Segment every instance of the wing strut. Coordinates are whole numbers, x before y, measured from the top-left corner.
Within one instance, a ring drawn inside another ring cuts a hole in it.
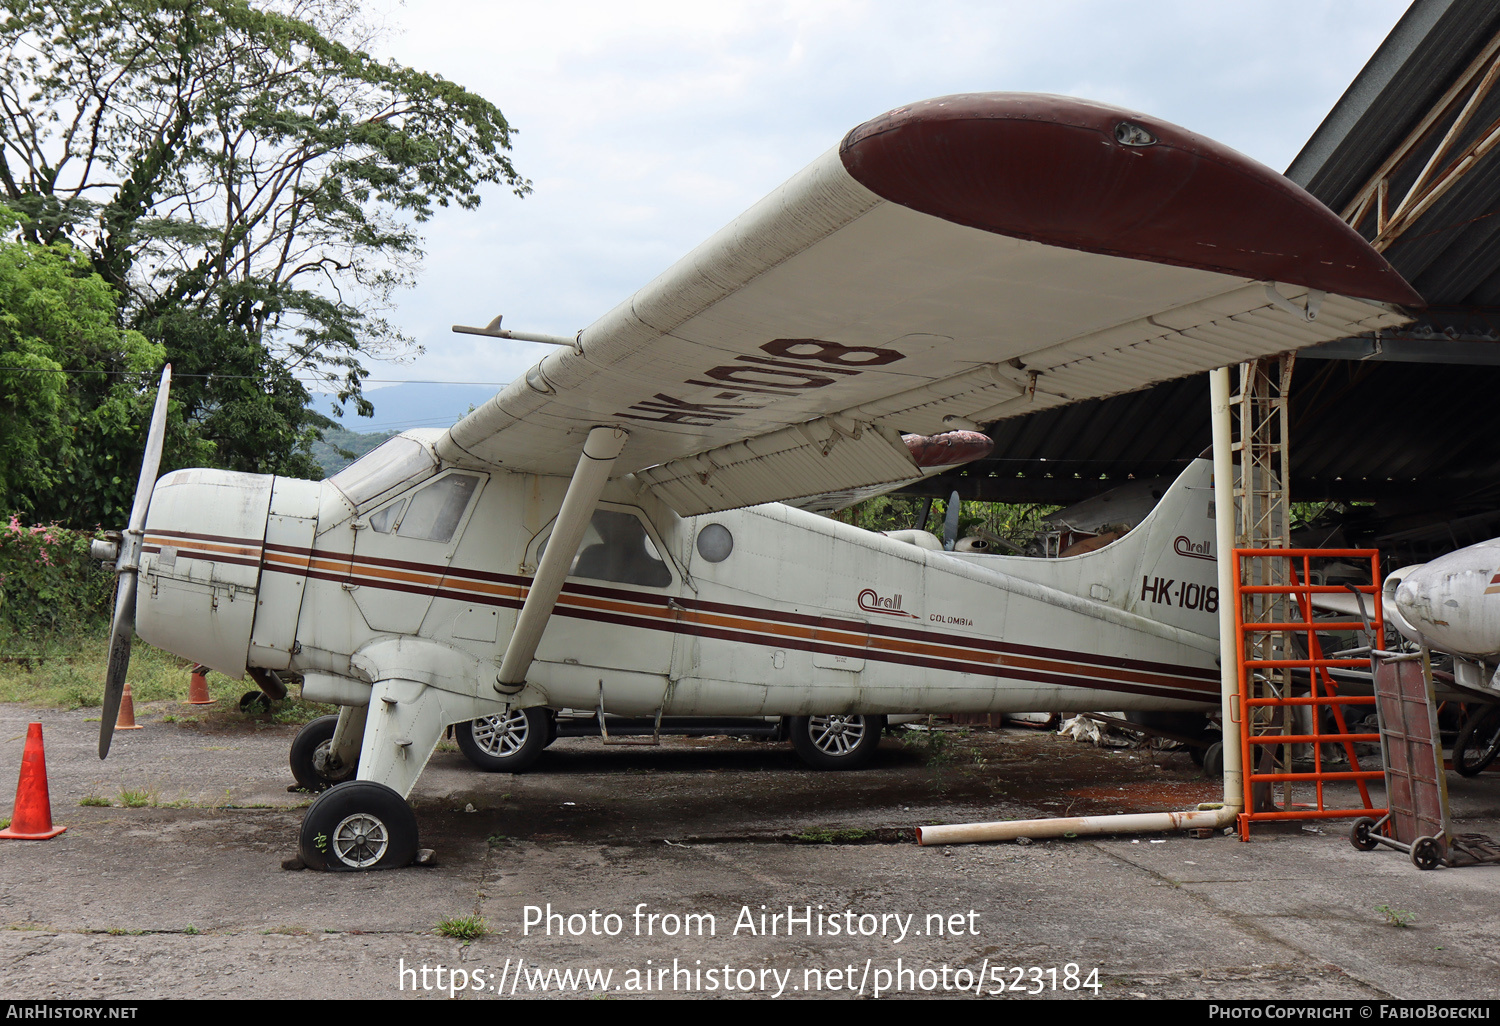
[[[528,592],[496,678],[495,689],[502,694],[516,694],[525,684],[525,677],[602,491],[609,478],[614,463],[629,437],[628,431],[613,427],[594,427],[589,434],[555,522],[552,533]]]

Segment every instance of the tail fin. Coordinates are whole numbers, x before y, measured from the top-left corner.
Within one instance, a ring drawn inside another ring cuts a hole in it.
[[[1211,459],[1195,459],[1134,529],[1109,544],[1082,554],[1052,559],[1020,557],[983,557],[985,564],[1012,575],[1122,609],[1208,637],[1217,636],[1218,591]]]
[[[1179,476],[1149,515],[1131,534],[1139,534],[1139,557],[1135,564],[1120,567],[1129,574],[1122,581],[1126,596],[1124,609],[1210,637],[1217,635],[1219,600],[1215,543],[1216,539],[1212,461],[1199,457]]]

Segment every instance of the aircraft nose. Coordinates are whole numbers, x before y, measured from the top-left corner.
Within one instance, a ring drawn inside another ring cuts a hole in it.
[[[1425,588],[1420,587],[1415,573],[1403,579],[1396,589],[1395,596],[1396,605],[1402,616],[1409,622],[1415,622],[1418,618],[1418,610],[1424,608],[1426,604]]]
[[[1487,656],[1500,652],[1500,620],[1489,607],[1490,603],[1500,602],[1500,586],[1495,585],[1495,567],[1471,552],[1460,552],[1414,570],[1406,575],[1395,591],[1395,603],[1400,616],[1420,634],[1418,639],[1439,650],[1467,656]]]

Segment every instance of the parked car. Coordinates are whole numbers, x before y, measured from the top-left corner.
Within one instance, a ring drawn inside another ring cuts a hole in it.
[[[479,769],[490,772],[522,772],[531,767],[556,737],[604,736],[608,739],[660,735],[697,736],[729,734],[790,741],[800,758],[814,769],[841,770],[862,768],[870,763],[889,720],[886,716],[838,715],[784,717],[665,717],[658,723],[655,718],[633,718],[605,715],[602,730],[597,713],[534,707],[454,725],[454,737],[462,753]]]

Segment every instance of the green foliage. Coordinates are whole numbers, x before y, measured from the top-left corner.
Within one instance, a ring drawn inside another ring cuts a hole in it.
[[[53,524],[26,526],[14,515],[0,527],[0,636],[10,637],[8,646],[28,654],[35,650],[42,636],[106,627],[112,610],[114,575],[89,557],[88,548],[96,533],[75,531]]]
[[[1013,543],[1022,549],[1042,531],[1042,521],[1060,507],[1040,504],[1015,504],[963,501],[960,506],[959,537],[986,531]],[[835,518],[867,530],[885,532],[922,528],[922,511],[928,499],[903,495],[884,495],[867,500],[836,514]],[[948,503],[946,499],[933,499],[924,528],[941,538]]]
[[[1389,904],[1381,904],[1374,907],[1376,911],[1382,913],[1388,925],[1404,928],[1411,925],[1416,918],[1414,913],[1404,910],[1392,908]]]
[[[90,268],[83,254],[60,242],[45,245],[0,241],[0,452],[0,506],[83,525],[128,503],[135,476],[121,477],[116,455],[140,450],[138,422],[149,414],[150,397],[139,388],[145,375],[160,366],[164,351],[137,332],[118,327],[115,292]],[[0,235],[16,230],[19,222],[13,211],[0,205]]]
[[[441,935],[465,941],[471,941],[487,935],[490,931],[488,924],[482,917],[475,915],[470,915],[441,920],[435,930]]]
[[[0,0],[0,199],[19,213],[24,255],[13,258],[11,291],[0,281],[0,311],[11,334],[0,347],[1,418],[21,430],[16,440],[2,437],[10,471],[33,491],[8,506],[79,525],[118,520],[134,485],[149,394],[140,375],[168,359],[181,374],[163,469],[189,464],[318,477],[310,443],[327,419],[308,411],[304,380],[318,380],[365,414],[362,358],[401,355],[414,345],[382,317],[394,291],[410,283],[421,255],[417,226],[441,206],[477,207],[483,189],[498,183],[523,196],[530,187],[507,158],[512,130],[497,107],[449,81],[371,56],[355,0],[287,0],[268,7],[241,0]],[[59,384],[40,372],[79,367],[99,371]],[[47,253],[45,283],[18,275]],[[58,350],[64,337],[80,352]],[[34,328],[22,316],[45,315]]]

